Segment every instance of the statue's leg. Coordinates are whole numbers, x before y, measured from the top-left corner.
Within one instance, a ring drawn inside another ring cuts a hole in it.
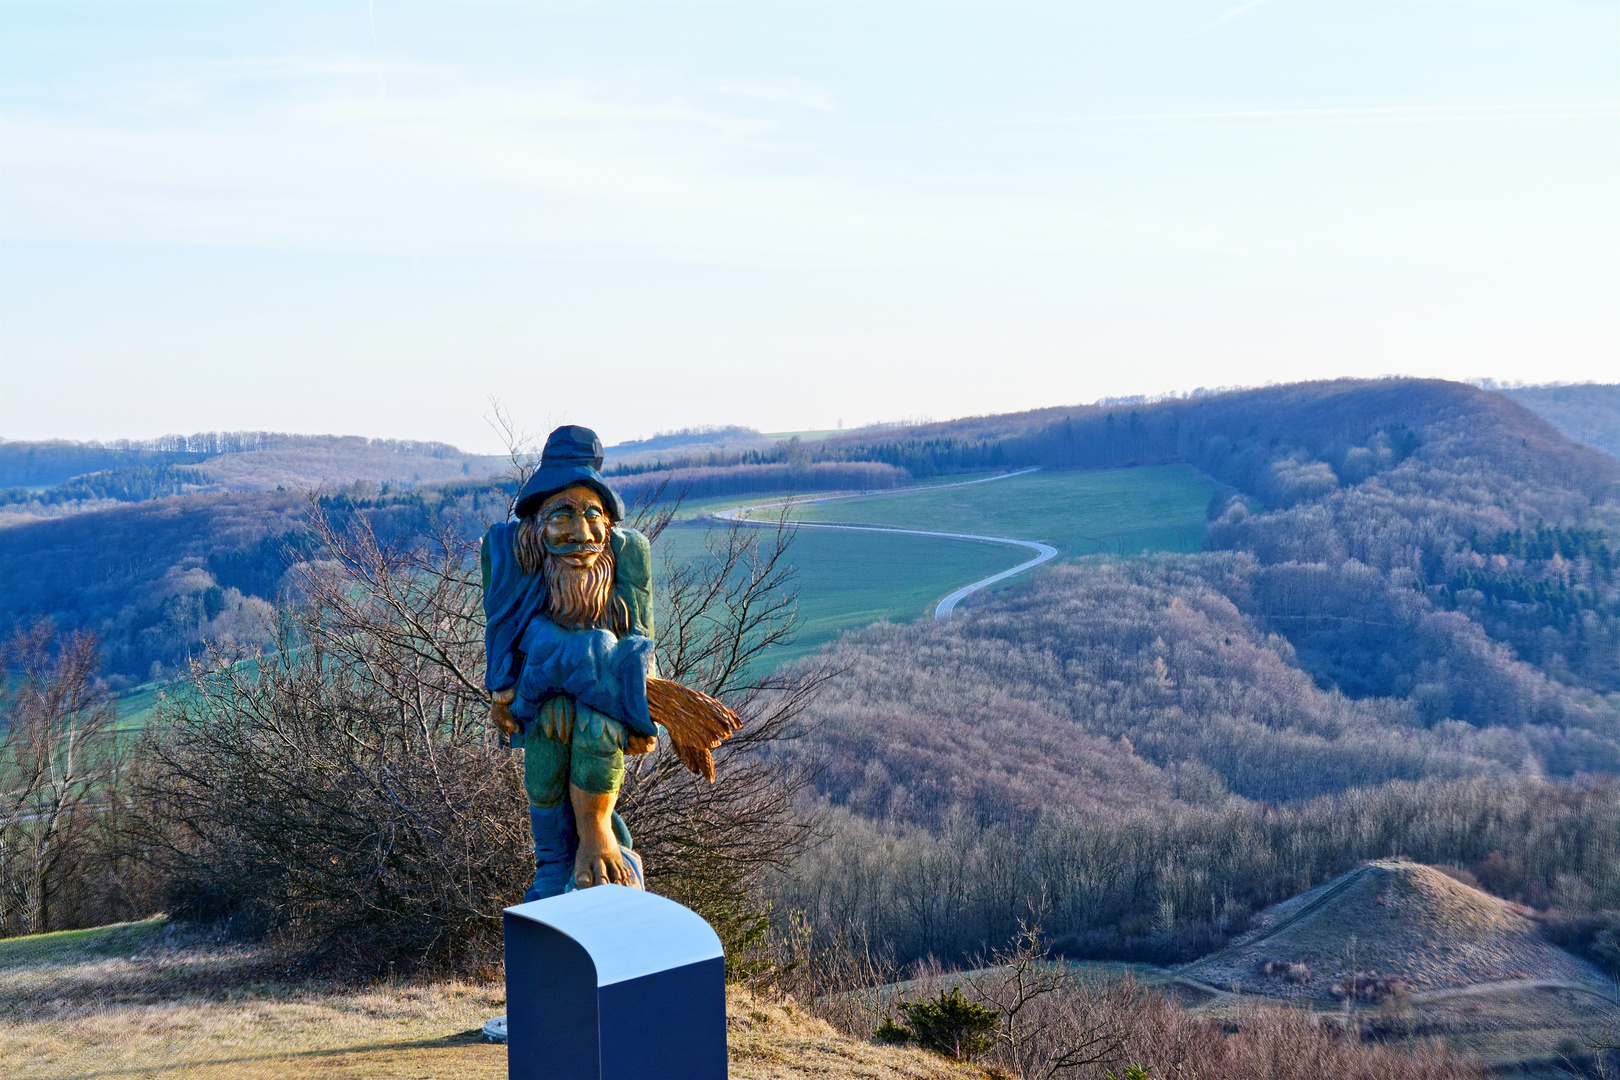
[[[568,800],[556,807],[548,808],[530,807],[531,828],[533,833],[536,862],[536,872],[534,882],[523,898],[524,902],[560,895],[567,890],[576,859],[577,841],[573,807]]]
[[[581,888],[610,882],[635,887],[641,886],[638,861],[616,834],[623,826],[614,809],[624,776],[624,730],[618,722],[584,705],[578,705],[571,749],[570,792],[579,844],[574,863],[574,885]]]
[[[543,704],[538,715],[526,724],[525,749],[525,785],[529,799],[531,824],[536,860],[536,875],[533,885],[523,898],[525,902],[561,894],[565,891],[573,871],[577,849],[577,839],[572,802],[568,797],[571,754],[569,742],[542,734],[543,719],[552,719],[551,730],[558,730],[557,720],[567,720],[559,729],[566,730],[572,726],[572,718],[573,702],[565,697],[557,697]]]

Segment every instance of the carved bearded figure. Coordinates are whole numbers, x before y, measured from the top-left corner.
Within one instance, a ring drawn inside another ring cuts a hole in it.
[[[519,492],[513,521],[493,526],[482,540],[481,557],[486,623],[486,686],[492,694],[491,719],[525,751],[525,778],[536,857],[536,875],[525,901],[604,883],[644,888],[644,870],[616,804],[625,773],[625,756],[652,752],[662,731],[686,765],[714,780],[711,751],[738,726],[737,717],[712,697],[655,677],[650,546],[643,534],[619,524],[625,516],[623,503],[601,475],[602,445],[591,429],[565,425],[550,434],[538,469]]]

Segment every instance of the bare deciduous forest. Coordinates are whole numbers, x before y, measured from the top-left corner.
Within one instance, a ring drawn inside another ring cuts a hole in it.
[[[826,934],[858,926],[905,957],[961,957],[1007,939],[1020,913],[1044,894],[1055,906],[1046,927],[1070,956],[1188,960],[1245,928],[1252,912],[1374,857],[1394,855],[1469,868],[1490,892],[1550,910],[1554,935],[1613,967],[1620,906],[1620,715],[1620,586],[1614,575],[1619,462],[1575,445],[1503,399],[1463,388],[1401,382],[1290,387],[1057,420],[1043,413],[1026,433],[993,442],[971,423],[879,449],[894,460],[1022,463],[1141,462],[1186,453],[1238,490],[1212,504],[1209,555],[1079,560],[981,602],[953,624],[877,628],[844,638],[832,655],[842,670],[807,717],[811,736],[790,751],[820,763],[819,792],[836,809],[831,840],[778,885],[781,904],[810,911]]]

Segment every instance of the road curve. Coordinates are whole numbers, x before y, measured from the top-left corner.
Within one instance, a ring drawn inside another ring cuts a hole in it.
[[[957,604],[971,594],[990,585],[1022,573],[1055,557],[1057,549],[1044,543],[1013,538],[909,529],[882,526],[824,522],[797,522],[794,527],[891,533],[983,542],[1019,547],[1035,551],[1036,556],[1010,569],[971,583],[949,594],[936,605],[933,618],[940,621],[949,621]],[[755,511],[786,506],[807,505],[861,497],[895,497],[955,487],[992,482],[1037,471],[1037,467],[986,478],[956,483],[869,494],[852,494],[815,497],[792,497],[746,507],[739,507],[717,512],[714,517],[740,524],[763,526],[767,523],[749,521],[741,515]]]

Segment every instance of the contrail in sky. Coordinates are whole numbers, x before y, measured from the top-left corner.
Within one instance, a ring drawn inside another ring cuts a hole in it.
[[[1359,123],[1382,122],[1427,122],[1508,119],[1605,118],[1620,115],[1620,102],[1580,102],[1576,103],[1532,103],[1513,105],[1364,106],[1258,110],[1235,110],[1108,114],[1086,116],[1006,118],[952,121],[924,121],[873,126],[964,127],[1066,125],[1131,121],[1240,120],[1320,120]]]

